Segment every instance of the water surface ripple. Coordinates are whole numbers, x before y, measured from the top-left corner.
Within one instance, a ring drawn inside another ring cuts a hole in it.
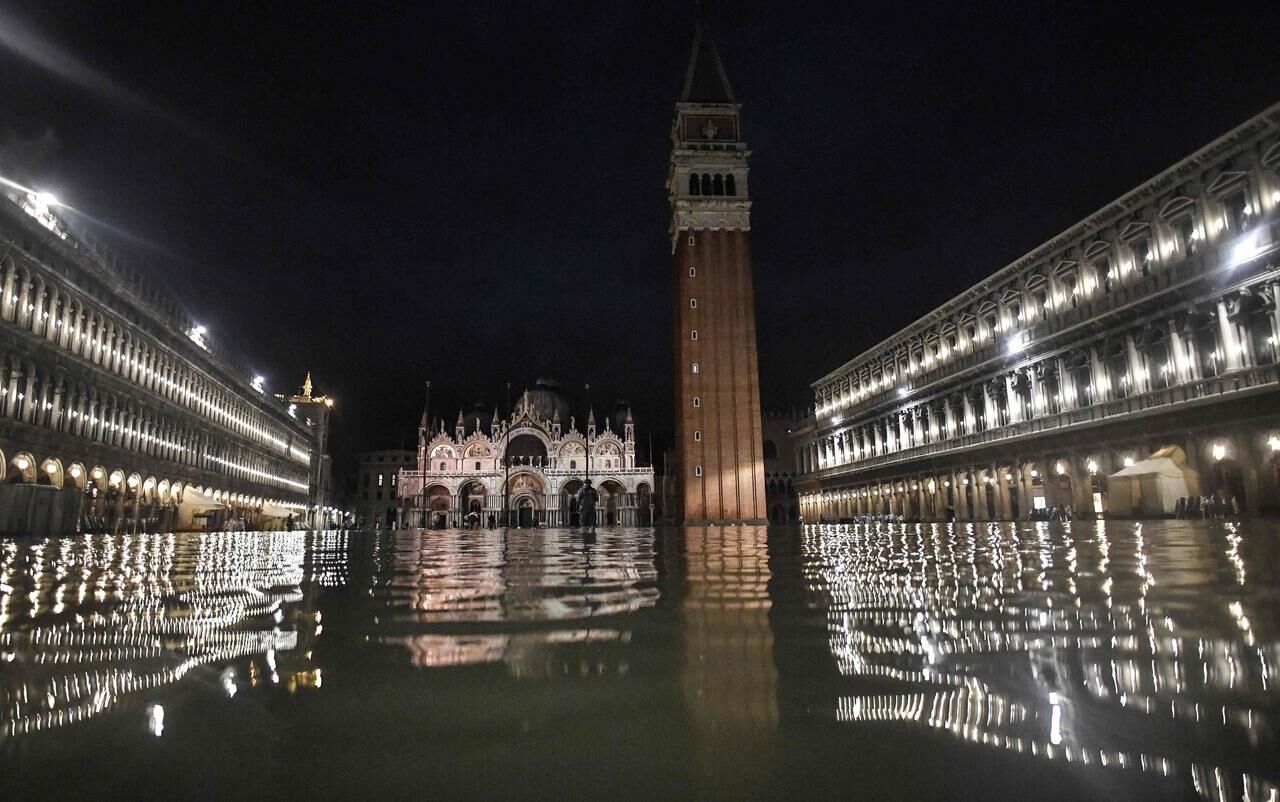
[[[320,798],[620,797],[625,798],[1123,799],[1280,800],[1276,667],[1280,657],[1280,528],[1274,523],[1157,522],[913,525],[566,530],[170,534],[0,539],[0,784],[7,798],[260,798],[267,793]]]

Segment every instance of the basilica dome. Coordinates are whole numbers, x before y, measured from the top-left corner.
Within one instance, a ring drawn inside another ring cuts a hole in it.
[[[553,379],[547,378],[538,378],[533,388],[526,390],[526,395],[528,402],[538,417],[548,420],[553,420],[558,412],[561,423],[567,428],[571,414],[569,403],[561,391],[559,383]]]

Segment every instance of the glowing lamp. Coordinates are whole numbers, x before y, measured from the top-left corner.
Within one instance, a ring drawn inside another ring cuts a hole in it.
[[[15,466],[21,471],[27,470],[30,465],[29,461],[24,457],[19,456],[15,461]]]
[[[1224,444],[1220,443],[1215,443],[1212,448],[1212,456],[1215,461],[1219,461],[1226,456],[1226,449]]]

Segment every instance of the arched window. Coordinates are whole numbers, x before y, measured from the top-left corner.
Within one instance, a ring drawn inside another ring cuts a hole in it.
[[[695,396],[693,399],[693,407],[698,408],[699,408],[701,404],[700,401],[700,397]]]
[[[440,470],[445,472],[446,468],[446,463],[441,461],[440,466]]]
[[[712,195],[712,178],[710,174],[701,174],[701,194],[706,195]]]
[[[691,173],[689,177],[689,187],[688,191],[690,195],[696,196],[700,194],[699,175],[695,173]]]
[[[699,363],[695,362],[692,365],[692,373],[696,375],[700,373],[700,367]]]
[[[713,195],[717,196],[721,196],[725,194],[723,178],[722,174],[715,174],[713,180]]]
[[[570,461],[570,466],[569,466],[571,470],[575,470],[576,468],[576,463],[575,459]]]
[[[690,298],[690,308],[697,308],[697,302],[696,298]]]
[[[696,277],[696,268],[691,266],[689,269],[689,276],[692,277]]]
[[[474,464],[474,469],[477,471],[481,470],[481,463],[477,460]]]
[[[701,477],[703,474],[702,466],[698,465],[699,466],[695,466],[695,476]]]
[[[698,333],[696,329],[691,331],[691,339],[695,341],[698,340]]]
[[[702,438],[700,430],[695,430],[693,438],[695,442],[700,442]]]
[[[772,459],[776,460],[778,458],[777,447],[775,443],[771,440],[765,440],[763,446],[763,458],[767,460]]]
[[[725,177],[725,194],[729,196],[736,196],[736,182],[734,174],[730,174]]]

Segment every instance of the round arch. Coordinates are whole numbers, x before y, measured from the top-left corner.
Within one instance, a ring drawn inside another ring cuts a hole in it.
[[[65,476],[64,469],[61,461],[55,457],[48,457],[42,462],[37,481],[41,484],[46,484],[60,488],[64,485]]]
[[[28,484],[37,482],[37,464],[33,455],[28,452],[19,452],[9,461],[6,481]]]
[[[78,490],[84,491],[88,489],[89,476],[83,464],[74,461],[67,469],[67,477]]]

